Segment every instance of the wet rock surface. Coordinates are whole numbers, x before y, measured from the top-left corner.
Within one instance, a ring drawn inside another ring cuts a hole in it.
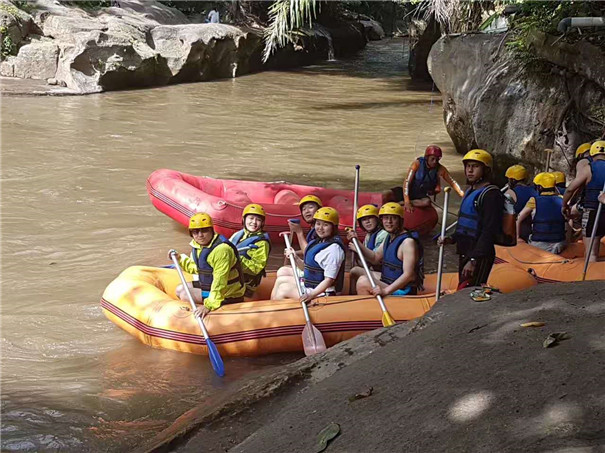
[[[463,153],[473,148],[485,148],[502,158],[496,160],[501,168],[520,161],[543,169],[546,160],[545,149],[554,149],[551,167],[569,172],[576,146],[601,135],[602,129],[599,107],[605,102],[605,85],[594,69],[596,53],[603,52],[587,43],[576,43],[573,51],[569,49],[570,45],[565,43],[555,43],[549,38],[535,39],[536,54],[539,58],[532,63],[522,60],[507,47],[506,42],[508,38],[506,34],[466,34],[441,37],[431,50],[428,62],[430,72],[443,97],[444,117],[447,129],[458,151]],[[575,59],[566,58],[571,53],[577,54]]]
[[[46,80],[55,79],[72,91],[82,94],[129,88],[144,87],[234,77],[267,68],[278,68],[296,66],[318,60],[345,55],[363,48],[367,42],[364,27],[360,22],[345,23],[335,28],[318,27],[304,32],[295,44],[279,50],[264,66],[261,59],[263,45],[262,30],[219,24],[191,23],[181,12],[155,1],[123,0],[121,6],[88,11],[47,0],[32,2],[29,15],[5,0],[0,6],[0,18],[15,42],[14,53],[0,63],[0,76]]]
[[[468,290],[443,298],[424,318],[388,329],[374,331],[341,344],[315,357],[309,357],[288,366],[275,375],[260,377],[223,401],[196,408],[139,451],[167,451],[252,452],[315,451],[320,432],[332,423],[340,425],[340,433],[328,446],[327,451],[597,451],[605,445],[605,395],[602,383],[605,379],[605,348],[602,337],[605,308],[601,295],[605,287],[605,282],[540,285],[532,289],[507,295],[497,295],[489,302],[472,302]],[[544,348],[542,343],[552,332],[566,332],[567,338],[554,347]],[[540,327],[521,327],[525,322],[544,322]]]

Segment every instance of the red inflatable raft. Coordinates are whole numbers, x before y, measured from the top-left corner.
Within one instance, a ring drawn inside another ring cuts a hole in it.
[[[318,196],[324,205],[333,207],[339,211],[341,222],[341,230],[352,225],[353,192],[277,182],[274,183],[216,179],[207,177],[199,177],[167,169],[160,169],[152,173],[147,180],[147,191],[154,206],[168,216],[187,226],[189,217],[197,212],[207,212],[213,219],[216,231],[227,236],[242,228],[241,219],[243,208],[250,203],[262,204],[267,214],[264,230],[277,242],[279,232],[288,230],[287,219],[300,218],[298,202],[303,196],[310,194]],[[434,207],[423,209],[416,209],[405,217],[405,226],[422,234],[429,233],[437,223],[438,217]],[[366,204],[380,205],[382,198],[381,193],[371,192],[359,192],[359,206]]]

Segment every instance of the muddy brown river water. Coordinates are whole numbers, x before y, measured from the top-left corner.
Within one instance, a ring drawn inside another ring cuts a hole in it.
[[[447,150],[443,161],[460,181],[460,162],[444,129],[440,96],[432,87],[412,84],[406,70],[407,49],[401,39],[372,43],[356,57],[286,72],[266,72],[236,79],[78,97],[3,97],[2,104],[1,236],[2,240],[2,450],[126,451],[166,425],[183,412],[250,373],[269,369],[295,359],[298,355],[226,360],[227,376],[222,380],[216,379],[206,357],[149,349],[105,319],[98,302],[105,286],[125,268],[135,264],[163,265],[170,247],[186,251],[189,238],[180,226],[151,207],[145,188],[146,177],[157,168],[170,168],[199,175],[267,181],[280,180],[341,188],[352,188],[354,163],[362,165],[361,190],[382,190],[400,183],[408,164],[431,142]],[[276,255],[271,263],[275,267],[282,260]]]

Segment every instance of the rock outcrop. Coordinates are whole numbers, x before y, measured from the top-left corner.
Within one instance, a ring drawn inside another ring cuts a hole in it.
[[[431,76],[428,69],[427,61],[431,48],[441,36],[441,29],[439,24],[435,19],[433,15],[427,20],[414,19],[410,22],[409,31],[409,43],[410,53],[408,63],[408,68],[411,79],[418,80],[431,81]]]
[[[219,24],[190,23],[181,12],[155,1],[120,0],[120,6],[91,11],[63,5],[51,0],[38,0],[32,4],[29,15],[5,0],[0,0],[0,19],[18,49],[15,55],[10,55],[0,63],[0,75],[4,76],[47,80],[51,83],[64,85],[74,93],[86,93],[233,77],[260,70],[264,67],[261,58],[263,45],[262,30]],[[363,48],[367,44],[363,26],[360,22],[349,22],[332,30],[321,27],[305,31],[296,43],[278,51],[266,65],[271,68],[287,67],[346,54]]]
[[[605,57],[600,50],[590,49],[591,60],[582,56],[588,51],[574,50],[575,58],[568,58],[569,52],[563,52],[565,44],[558,44],[544,38],[535,53],[542,58],[525,63],[506,46],[506,34],[470,34],[443,36],[432,48],[428,61],[430,72],[443,97],[444,117],[446,127],[458,151],[462,153],[477,147],[487,149],[502,157],[497,160],[501,167],[520,160],[543,169],[546,157],[545,150],[554,148],[552,166],[566,171],[570,170],[575,148],[580,144],[602,134],[604,117],[602,107],[605,101],[605,86],[596,68]],[[589,44],[579,44],[584,50]],[[595,52],[600,52],[600,58],[595,58]]]

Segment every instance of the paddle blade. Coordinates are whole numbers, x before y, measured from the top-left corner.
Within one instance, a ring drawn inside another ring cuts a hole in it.
[[[382,317],[382,323],[384,327],[390,327],[396,324],[395,320],[392,317],[388,311],[384,311]]]
[[[322,335],[320,331],[308,321],[305,326],[302,333],[302,338],[303,342],[304,352],[306,356],[312,355],[327,350],[326,345]]]
[[[225,374],[224,364],[222,359],[215,345],[210,338],[206,338],[206,343],[208,348],[210,361],[215,372],[219,377],[223,377]]]

